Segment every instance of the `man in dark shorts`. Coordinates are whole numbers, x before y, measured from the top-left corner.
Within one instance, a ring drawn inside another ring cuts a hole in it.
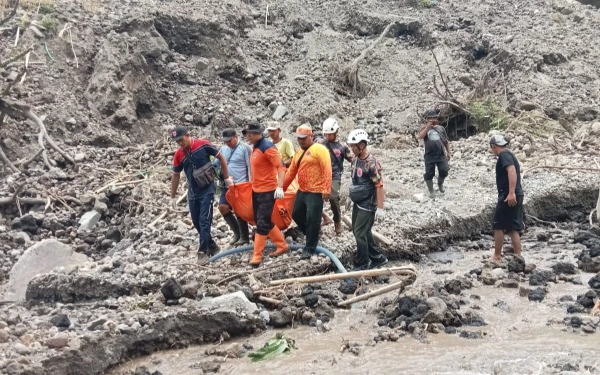
[[[424,152],[425,170],[424,178],[429,192],[430,198],[435,199],[435,194],[433,184],[433,179],[435,172],[436,165],[438,170],[438,188],[440,193],[444,193],[445,189],[443,184],[445,179],[448,175],[449,167],[448,163],[451,157],[449,142],[445,129],[438,124],[438,113],[434,110],[428,110],[425,115],[427,124],[420,129],[418,133],[418,138],[424,140],[425,154]]]
[[[502,135],[494,135],[490,140],[491,152],[498,158],[496,166],[496,183],[498,191],[498,198],[493,223],[495,250],[492,260],[497,262],[501,262],[501,255],[504,239],[505,232],[510,236],[515,255],[521,256],[521,244],[520,237],[524,228],[523,215],[523,205],[524,193],[521,184],[521,179],[520,164],[515,156],[507,147],[509,143]]]

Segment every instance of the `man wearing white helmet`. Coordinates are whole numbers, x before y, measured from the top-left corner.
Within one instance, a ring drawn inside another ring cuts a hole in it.
[[[327,118],[323,124],[323,134],[325,138],[320,138],[316,141],[326,146],[329,151],[332,165],[332,182],[330,199],[329,200],[333,214],[333,218],[336,234],[341,235],[342,231],[341,218],[340,195],[341,181],[344,159],[352,164],[353,157],[349,147],[337,139],[339,127],[337,120],[333,118]]]
[[[383,209],[384,195],[381,167],[378,161],[368,151],[367,146],[369,141],[367,131],[360,129],[356,129],[350,132],[347,142],[355,156],[351,168],[352,183],[350,187],[349,197],[354,204],[352,212],[352,222],[353,232],[357,242],[357,252],[355,264],[357,270],[379,267],[387,263],[388,259],[380,252],[372,234],[372,229],[375,220],[383,221],[385,214]]]

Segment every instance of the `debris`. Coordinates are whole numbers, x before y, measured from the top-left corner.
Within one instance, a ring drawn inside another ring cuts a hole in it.
[[[247,355],[252,359],[252,362],[255,362],[271,359],[282,353],[289,354],[292,349],[297,349],[294,339],[284,337],[282,333],[277,333],[275,337],[271,339],[260,349]]]

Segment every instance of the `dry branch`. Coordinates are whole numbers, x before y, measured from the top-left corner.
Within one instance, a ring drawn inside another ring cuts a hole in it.
[[[353,62],[344,68],[337,72],[337,82],[339,86],[338,89],[341,93],[344,93],[350,96],[362,96],[365,91],[360,82],[358,75],[358,71],[359,63],[366,58],[366,57],[381,41],[389,32],[391,28],[397,22],[393,22],[388,25],[376,40],[370,45],[362,51],[360,55],[353,60]]]
[[[19,4],[19,0],[16,0],[15,3],[14,7],[11,11],[4,19],[0,20],[0,26],[4,24],[10,20],[10,19],[16,15],[17,9]]]
[[[16,61],[20,59],[29,53],[33,51],[33,49],[31,46],[15,56],[11,58],[9,58],[1,62],[0,63],[0,67],[4,68],[5,67],[9,64]]]
[[[270,286],[276,286],[284,284],[302,283],[306,283],[328,281],[352,278],[373,277],[386,275],[391,276],[408,276],[412,278],[416,278],[416,269],[412,264],[407,266],[404,266],[389,268],[360,271],[313,276],[278,280],[274,280],[270,282]]]
[[[30,164],[42,154],[45,150],[44,148],[40,148],[32,157],[18,164],[20,169],[23,170],[27,168],[29,164]]]
[[[344,301],[337,304],[338,307],[343,307],[348,306],[354,303],[368,299],[372,297],[381,295],[397,289],[403,289],[406,284],[403,280],[398,282],[379,289]]]
[[[160,215],[151,223],[147,226],[149,228],[154,230],[157,223],[165,217],[167,216],[170,210],[166,210]],[[187,194],[183,194],[176,200],[177,204],[181,203],[187,196]]]

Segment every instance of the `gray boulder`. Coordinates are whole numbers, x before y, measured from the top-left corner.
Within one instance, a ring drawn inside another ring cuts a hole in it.
[[[249,301],[245,294],[241,290],[236,292],[213,298],[206,298],[201,300],[199,304],[200,306],[212,311],[234,312],[240,314],[250,315],[258,310],[257,305]]]

